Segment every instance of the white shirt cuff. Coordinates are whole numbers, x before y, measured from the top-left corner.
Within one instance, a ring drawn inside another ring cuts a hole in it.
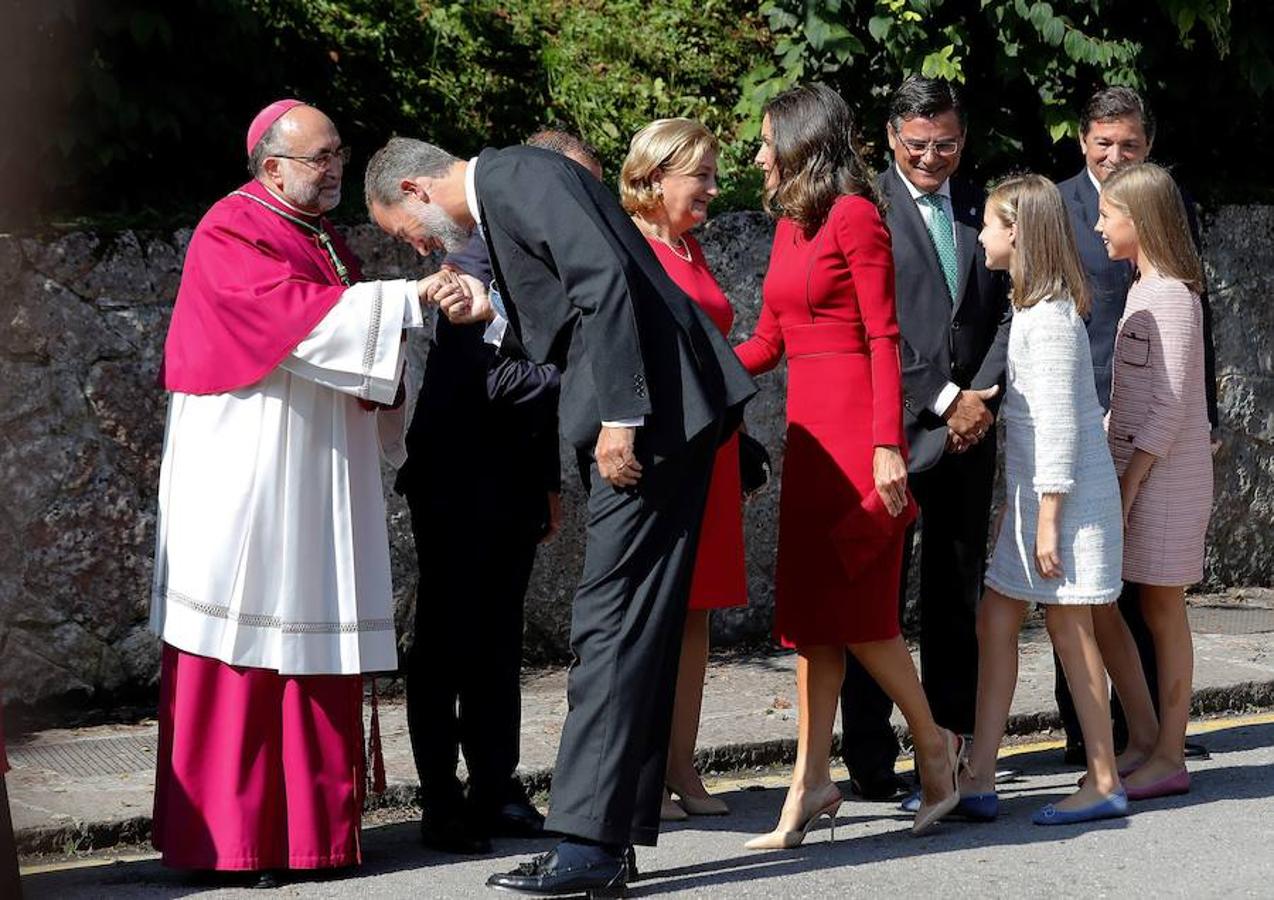
[[[958,385],[949,382],[940,392],[932,407],[932,411],[941,418],[961,391]]]
[[[423,328],[425,324],[424,316],[420,303],[415,281],[407,280],[407,290],[404,296],[405,307],[402,324],[402,328]]]
[[[508,323],[506,319],[498,313],[495,313],[494,317],[485,330],[483,337],[484,342],[498,348],[502,345],[503,340]]]
[[[613,428],[631,428],[642,427],[644,424],[644,417],[639,417],[625,419],[608,421],[604,419],[601,423],[602,427]]]

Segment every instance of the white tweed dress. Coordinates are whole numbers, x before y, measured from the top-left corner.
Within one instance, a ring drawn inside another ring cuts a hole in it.
[[[1006,597],[1048,604],[1104,604],[1116,600],[1122,589],[1122,513],[1118,484],[1103,425],[1103,412],[1096,395],[1087,332],[1070,297],[1059,297],[1015,312],[1009,338],[1006,391],[1000,414],[1005,426],[1005,513],[984,583]],[[1035,548],[1040,494],[1063,493],[1059,542],[1062,578],[1042,579],[1035,567]]]

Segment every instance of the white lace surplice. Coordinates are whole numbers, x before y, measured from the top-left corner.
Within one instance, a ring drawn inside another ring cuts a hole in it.
[[[401,331],[411,316],[412,281],[355,284],[285,362],[259,383],[223,395],[172,394],[161,468],[151,628],[166,642],[179,649],[234,665],[272,669],[284,674],[348,674],[392,670],[397,664],[386,518],[379,460],[382,442],[389,435],[400,448],[404,411],[370,413],[359,406],[357,397],[391,403],[402,371]]]

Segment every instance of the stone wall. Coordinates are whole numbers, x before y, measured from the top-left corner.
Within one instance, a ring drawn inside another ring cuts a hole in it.
[[[0,675],[10,703],[92,699],[146,689],[155,681],[157,642],[145,630],[153,547],[155,492],[166,402],[154,379],[189,230],[168,234],[79,232],[45,237],[0,236]],[[1272,342],[1274,279],[1274,207],[1225,208],[1217,213],[1205,235],[1214,310],[1224,434],[1207,570],[1210,586],[1274,583],[1274,352]],[[569,604],[582,552],[581,497],[570,456],[564,454],[566,524],[562,536],[540,554],[528,599],[527,649],[532,660],[562,659],[566,651]],[[746,337],[755,325],[772,229],[763,216],[743,213],[721,216],[706,226],[702,240],[710,262],[738,313],[732,342]],[[749,608],[716,613],[713,630],[721,643],[766,639],[769,631],[778,490],[771,489],[747,505]],[[405,505],[390,496],[390,526],[400,626],[411,624],[417,576]],[[350,228],[348,235],[371,277],[396,277],[419,272],[421,261],[368,226]],[[770,447],[780,471],[785,375],[782,368],[761,380],[762,390],[747,412],[750,431]],[[413,366],[423,361],[425,339],[416,335],[411,346]]]

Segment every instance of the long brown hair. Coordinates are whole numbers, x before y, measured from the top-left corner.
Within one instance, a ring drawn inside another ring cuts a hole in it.
[[[1140,248],[1161,275],[1181,281],[1197,294],[1203,293],[1205,281],[1201,261],[1190,231],[1184,203],[1176,183],[1166,170],[1152,163],[1144,162],[1120,167],[1108,177],[1102,187],[1101,198],[1130,217],[1135,225]]]
[[[793,219],[808,235],[818,230],[826,219],[835,200],[842,194],[855,194],[878,203],[873,177],[860,155],[855,136],[853,115],[845,101],[832,89],[820,82],[788,89],[771,100],[764,106],[764,114],[769,116],[779,184],[764,196],[764,208],[772,215]]]
[[[1005,226],[1015,228],[1014,246],[1010,261],[1011,299],[1017,309],[1027,308],[1039,302],[1070,296],[1080,316],[1086,315],[1090,306],[1090,297],[1072,226],[1059,190],[1048,178],[1035,174],[1021,174],[1008,177],[994,187],[987,199],[987,207]]]

